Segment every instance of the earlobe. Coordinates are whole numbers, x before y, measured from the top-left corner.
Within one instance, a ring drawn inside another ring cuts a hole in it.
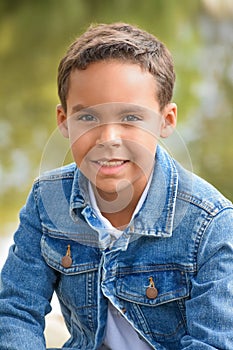
[[[56,109],[57,120],[57,124],[59,128],[60,131],[65,138],[69,138],[69,134],[67,122],[67,116],[62,106],[59,104]]]
[[[174,103],[170,103],[166,106],[165,107],[163,113],[163,122],[162,124],[160,136],[163,138],[166,138],[170,136],[173,132],[176,126],[177,116],[177,105]]]

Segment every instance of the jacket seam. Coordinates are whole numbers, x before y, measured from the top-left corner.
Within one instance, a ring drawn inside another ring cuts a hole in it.
[[[233,210],[233,208],[231,207],[226,207],[221,209],[215,216],[209,215],[206,219],[200,229],[196,239],[195,241],[194,250],[194,258],[195,264],[197,267],[197,271],[199,270],[198,265],[198,257],[200,246],[208,229],[208,228],[215,218],[220,215],[223,211],[228,210]]]
[[[204,201],[200,198],[186,192],[180,191],[178,191],[177,194],[177,199],[179,199],[187,202],[194,205],[199,208],[203,210],[209,214],[214,217],[214,216],[218,215],[221,211],[230,208],[228,209],[233,209],[232,203],[227,200],[221,201],[223,202],[217,202],[218,206],[213,203],[211,207],[211,203]]]

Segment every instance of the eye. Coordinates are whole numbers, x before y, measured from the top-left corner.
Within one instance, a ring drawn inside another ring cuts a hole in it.
[[[78,115],[77,118],[78,120],[83,121],[89,122],[93,121],[97,121],[97,118],[94,116],[90,114],[81,114],[83,115]]]
[[[142,119],[138,116],[133,114],[129,114],[123,117],[123,121],[128,122],[141,121]]]

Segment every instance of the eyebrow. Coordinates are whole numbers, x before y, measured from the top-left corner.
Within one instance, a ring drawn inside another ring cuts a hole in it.
[[[76,104],[78,105],[73,106],[71,110],[72,115],[73,114],[76,113],[85,108],[88,108],[80,104]]]
[[[119,112],[122,114],[133,113],[141,113],[150,109],[145,108],[144,107],[132,104],[133,105],[127,104],[123,108],[118,111]],[[85,106],[81,104],[76,104],[78,105],[74,105],[71,109],[71,114],[74,114],[80,111],[81,110],[83,110],[90,113],[96,112],[98,111],[98,107],[97,110],[91,106]],[[96,106],[102,106],[100,105],[102,104],[98,105]],[[118,104],[117,102],[116,104]]]
[[[143,107],[132,105],[132,108],[131,106],[127,106],[121,110],[119,111],[123,114],[137,112],[142,112],[146,110],[147,110],[147,108],[143,108]]]

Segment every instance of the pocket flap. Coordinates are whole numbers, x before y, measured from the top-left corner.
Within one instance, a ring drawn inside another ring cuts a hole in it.
[[[122,299],[140,304],[151,306],[156,306],[160,304],[170,302],[182,298],[187,297],[189,292],[188,289],[188,284],[187,273],[180,266],[172,265],[155,265],[155,266],[142,269],[138,269],[137,273],[134,268],[134,273],[121,273],[121,274],[117,281],[116,290],[117,295]],[[155,293],[148,293],[149,286],[156,289]]]
[[[65,274],[76,274],[98,270],[99,262],[99,258],[98,253],[96,249],[88,246],[82,245],[74,241],[70,240],[63,239],[51,237],[47,235],[43,235],[41,241],[41,251],[44,258],[47,264],[56,270]],[[71,258],[70,265],[71,266],[65,267],[62,260],[64,256],[66,256],[68,245],[70,246],[70,254]]]

